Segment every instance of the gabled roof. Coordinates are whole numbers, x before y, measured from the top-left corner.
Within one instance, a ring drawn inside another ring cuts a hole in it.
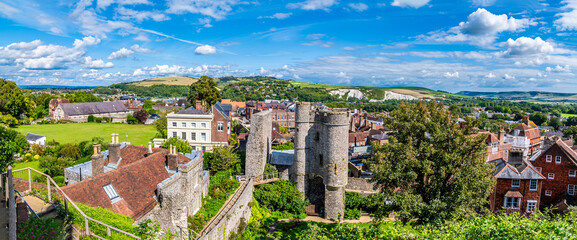
[[[198,110],[193,107],[189,107],[189,108],[181,110],[176,114],[199,114],[203,115],[207,114],[206,112],[199,110]]]
[[[123,112],[127,112],[128,110],[125,105],[121,102],[86,102],[84,103],[60,103],[59,105],[66,114],[70,116],[81,115],[90,115],[108,113]]]
[[[27,133],[26,138],[26,140],[30,141],[34,141],[38,140],[42,138],[44,138],[47,136],[34,134],[30,133]]]
[[[498,159],[489,162],[495,164],[496,170],[493,176],[498,179],[534,179],[541,180],[546,178],[536,170],[532,164],[524,160],[520,166],[516,167],[510,164],[506,161],[502,159]]]
[[[577,153],[572,149],[566,143],[559,139],[558,139],[555,144],[557,144],[566,154],[569,158],[573,164],[577,166]]]
[[[222,104],[219,102],[215,104],[213,108],[214,109],[220,113],[227,121],[230,121],[230,113],[232,110],[232,105],[228,104]]]
[[[123,214],[129,216],[134,219],[137,219],[153,208],[157,203],[155,198],[157,185],[174,174],[166,169],[165,165],[166,157],[169,151],[166,149],[153,148],[153,155],[145,156],[140,154],[146,153],[147,148],[138,146],[129,145],[121,149],[121,161],[118,168],[113,169],[95,177],[89,178],[77,183],[62,187],[63,191],[74,201],[80,202],[93,207],[101,207],[110,209],[117,213]],[[114,188],[120,199],[111,200],[106,193],[103,187],[110,184]],[[179,164],[185,164],[192,160],[179,153],[177,158]]]

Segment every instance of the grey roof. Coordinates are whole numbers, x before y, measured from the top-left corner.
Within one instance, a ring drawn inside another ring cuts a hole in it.
[[[221,113],[221,115],[223,115],[227,121],[230,121],[230,113],[232,110],[232,105],[230,104],[223,104],[219,102],[214,105],[214,109],[215,109]]]
[[[119,102],[87,102],[85,103],[62,103],[59,105],[67,115],[71,116],[78,115],[88,115],[108,113],[123,112],[127,112],[128,110],[123,103]]]
[[[47,136],[34,134],[30,133],[27,133],[26,138],[29,141],[34,141],[38,140],[42,138],[44,138]]]
[[[271,155],[270,164],[277,165],[282,165],[289,166],[293,165],[294,159],[294,150],[281,150],[283,151],[277,150],[272,150]]]
[[[372,134],[372,138],[378,140],[385,140],[389,139],[389,137],[386,132],[384,132],[379,134],[373,135]]]
[[[492,161],[495,165],[496,169],[494,176],[498,179],[534,179],[541,180],[546,178],[534,168],[529,162],[525,161],[520,165],[516,167],[508,163],[502,159],[499,159]]]
[[[177,112],[177,114],[206,114],[208,114],[200,110],[198,110],[193,107],[189,107],[189,108],[181,110],[182,111]]]

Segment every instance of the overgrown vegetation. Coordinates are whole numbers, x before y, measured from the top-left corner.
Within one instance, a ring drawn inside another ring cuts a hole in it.
[[[57,219],[51,218],[37,218],[33,216],[28,220],[18,227],[17,232],[17,239],[26,239],[24,240],[33,239],[43,239],[50,240],[63,239],[66,234],[64,229],[65,225],[62,221]]]
[[[296,189],[294,185],[290,182],[285,180],[279,180],[272,183],[260,185],[256,187],[253,193],[254,198],[264,207],[272,211],[286,212],[299,217],[304,218],[306,215],[306,207],[309,203],[303,199],[302,193]]]

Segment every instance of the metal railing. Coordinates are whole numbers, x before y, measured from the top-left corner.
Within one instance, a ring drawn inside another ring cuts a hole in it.
[[[38,218],[40,218],[36,213],[30,206],[23,197],[19,191],[15,190],[14,190],[19,196],[26,205],[31,212]]]
[[[66,213],[68,213],[68,203],[70,203],[80,214],[84,220],[84,229],[82,235],[87,236],[91,236],[95,237],[99,239],[106,239],[106,238],[99,236],[94,233],[90,231],[89,223],[91,222],[106,228],[107,233],[107,237],[111,237],[111,232],[114,231],[132,238],[137,239],[141,239],[140,237],[96,220],[86,215],[64,192],[55,182],[51,177],[30,167],[12,171],[14,173],[23,172],[27,171],[27,179],[25,179],[26,175],[21,173],[17,175],[23,179],[28,181],[28,188],[25,192],[32,191],[33,185],[37,185],[41,184],[37,182],[33,182],[33,174],[36,176],[41,175],[42,178],[35,177],[35,181],[41,181],[46,180],[46,187],[48,194],[48,201],[52,203],[52,193],[51,189],[54,187],[56,193],[60,194],[62,197],[64,202]],[[6,179],[6,185],[8,185],[8,173],[1,173],[1,179]],[[5,188],[6,194],[8,196],[9,189]]]

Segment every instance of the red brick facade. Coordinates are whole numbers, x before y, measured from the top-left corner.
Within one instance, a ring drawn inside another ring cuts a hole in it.
[[[216,110],[213,105],[213,107],[212,112],[214,116],[214,117],[211,124],[212,126],[212,142],[228,142],[229,136],[230,138],[229,122],[225,116],[223,116],[221,112]]]
[[[540,196],[542,189],[543,180],[534,180],[539,182],[538,183],[536,191],[530,190],[530,179],[523,179],[519,180],[521,186],[517,187],[513,187],[512,183],[513,179],[497,179],[497,182],[494,188],[494,191],[490,194],[491,211],[498,211],[504,209],[505,205],[505,196],[508,192],[512,192],[517,191],[522,194],[519,211],[523,213],[527,212],[527,206],[529,201],[537,201],[536,207],[539,207]]]
[[[280,127],[281,126],[289,128],[295,128],[295,114],[294,112],[286,111],[272,111],[271,113],[272,121],[278,123]]]
[[[568,185],[577,185],[577,178],[573,173],[573,177],[569,177],[569,171],[577,171],[577,166],[575,162],[577,154],[562,141],[557,141],[556,143],[543,151],[540,155],[533,163],[533,164],[538,170],[541,169],[541,173],[547,178],[543,184],[543,190],[541,193],[541,207],[550,207],[562,201],[566,196],[568,192]],[[556,159],[560,156],[560,164]],[[553,178],[554,179],[549,179],[551,173]],[[547,160],[549,155],[550,161]]]

